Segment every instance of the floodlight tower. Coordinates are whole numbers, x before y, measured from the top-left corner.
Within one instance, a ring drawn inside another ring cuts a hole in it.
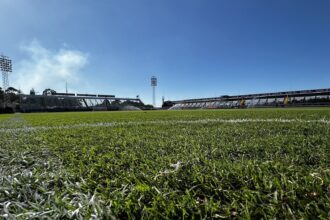
[[[8,57],[1,55],[0,58],[0,67],[2,74],[3,87],[4,95],[4,108],[9,101],[9,98],[7,94],[6,93],[7,88],[8,90],[9,84],[9,80],[8,75],[11,71],[12,73],[12,62]]]
[[[157,85],[157,78],[154,76],[152,76],[151,79],[151,85],[153,89],[153,105],[155,108],[156,104],[155,89]]]

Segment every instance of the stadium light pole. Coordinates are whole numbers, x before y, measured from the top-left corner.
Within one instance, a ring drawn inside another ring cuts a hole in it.
[[[153,91],[153,106],[156,107],[156,98],[155,89],[157,85],[157,78],[154,76],[152,76],[151,79],[151,84]]]
[[[3,87],[4,97],[4,108],[5,108],[7,103],[9,102],[9,98],[6,92],[9,86],[9,79],[8,75],[11,71],[12,73],[12,59],[11,61],[8,57],[1,55],[0,58],[0,67],[2,74]]]

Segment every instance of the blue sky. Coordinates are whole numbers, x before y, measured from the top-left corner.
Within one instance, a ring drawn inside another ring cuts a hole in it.
[[[330,1],[324,0],[165,0],[0,0],[0,17],[2,25],[0,33],[0,52],[11,57],[14,63],[14,70],[10,78],[10,83],[26,92],[32,87],[41,92],[47,86],[59,91],[65,91],[65,81],[68,81],[69,91],[112,94],[123,97],[135,97],[138,93],[145,103],[151,103],[152,99],[150,77],[155,74],[158,78],[157,103],[161,104],[161,96],[173,100],[178,99],[262,92],[330,87]]]

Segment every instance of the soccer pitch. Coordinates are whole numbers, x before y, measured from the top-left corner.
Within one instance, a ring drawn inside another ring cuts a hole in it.
[[[0,216],[7,218],[109,218],[146,218],[169,219],[214,218],[228,219],[293,218],[330,218],[330,108],[298,108],[296,109],[260,109],[168,111],[110,112],[38,113],[28,114],[0,115]]]

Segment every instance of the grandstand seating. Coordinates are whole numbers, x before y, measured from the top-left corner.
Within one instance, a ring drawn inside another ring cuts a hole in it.
[[[231,96],[224,96],[208,98],[192,99],[183,100],[175,101],[167,101],[167,103],[172,103],[173,106],[168,109],[201,109],[234,108],[246,108],[269,107],[291,107],[314,106],[330,106],[330,89],[316,89],[314,90],[308,90],[292,91],[282,92],[268,93],[254,94]]]

